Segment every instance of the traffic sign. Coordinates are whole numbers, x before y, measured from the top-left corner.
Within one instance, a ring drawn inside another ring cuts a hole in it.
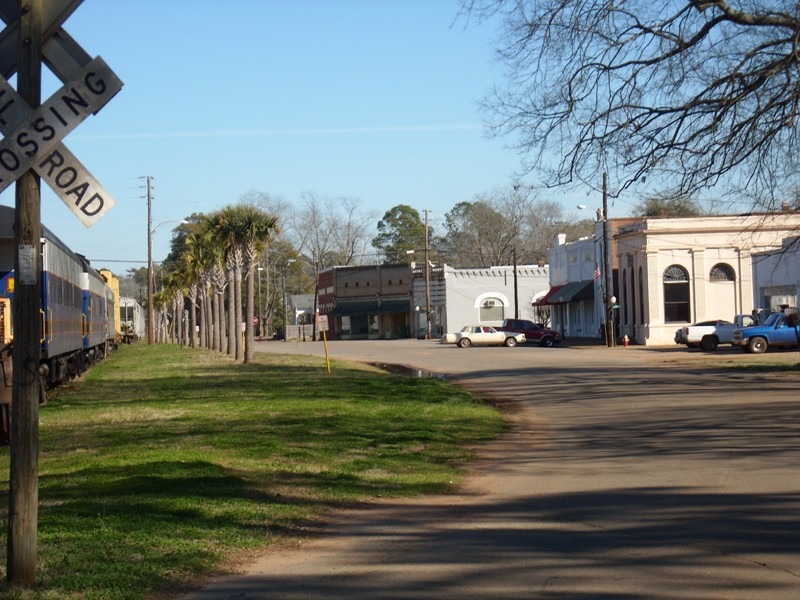
[[[93,59],[61,26],[83,0],[49,0],[42,5],[42,53],[44,61],[65,85],[42,106],[33,111],[5,80],[16,72],[18,65],[17,51],[20,41],[22,16],[20,0],[0,0],[0,18],[9,25],[0,33],[0,102],[0,132],[5,136],[0,145],[0,193],[29,168],[34,168],[86,227],[92,227],[116,202],[70,151],[60,141],[90,114],[98,112],[122,87],[122,83],[100,56]]]
[[[115,205],[115,201],[71,152],[65,145],[58,143],[41,159],[36,161],[33,167],[86,227],[91,227]],[[16,131],[24,119],[32,112],[30,108],[4,78],[0,77],[0,132],[5,136]]]
[[[101,58],[97,57],[88,66],[84,68],[80,77],[67,83],[44,103],[29,114],[11,135],[6,136],[0,143],[0,192],[35,164],[65,136],[86,118],[103,107],[122,88],[122,83]]]

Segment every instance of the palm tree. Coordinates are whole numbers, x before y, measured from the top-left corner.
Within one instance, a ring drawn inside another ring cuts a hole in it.
[[[279,231],[276,217],[251,204],[240,204],[237,208],[237,242],[241,245],[244,256],[244,268],[246,281],[245,345],[244,362],[249,363],[252,358],[254,342],[254,330],[253,323],[256,312],[255,307],[255,289],[254,276],[261,256],[273,234]]]
[[[255,271],[260,257],[273,233],[277,231],[277,218],[252,204],[239,204],[232,207],[227,216],[230,220],[232,235],[232,250],[236,289],[241,291],[241,277],[244,272],[247,287],[244,304],[240,298],[236,303],[237,311],[245,304],[245,313],[244,318],[238,313],[236,323],[245,322],[245,339],[244,362],[248,363],[252,359],[255,337],[253,327],[253,319],[255,315]],[[237,343],[242,339],[237,333]],[[237,360],[240,355],[237,350]]]
[[[244,358],[244,362],[249,362],[252,355],[253,337],[253,318],[255,314],[254,283],[254,271],[259,257],[272,233],[277,230],[277,218],[250,203],[228,206],[213,214],[209,220],[209,226],[220,246],[224,248],[225,260],[228,276],[230,310],[229,319],[229,354],[233,354],[237,360]],[[246,271],[247,284],[246,313],[243,319],[241,291],[243,270]],[[244,320],[247,345],[247,351],[243,353],[242,340],[238,327]]]
[[[211,214],[207,219],[207,229],[224,256],[224,264],[227,277],[226,285],[228,289],[228,341],[227,348],[228,354],[234,356],[237,360],[241,358],[241,342],[237,343],[238,337],[236,324],[241,321],[241,271],[243,258],[241,251],[236,242],[237,237],[235,211],[234,206],[228,206]],[[237,273],[239,278],[238,293],[237,290]],[[239,306],[237,311],[237,298]]]
[[[228,282],[225,272],[220,264],[216,264],[212,267],[211,276],[211,321],[213,323],[211,349],[223,352],[224,334],[224,329],[223,325],[225,312],[223,299]]]
[[[215,249],[211,238],[203,228],[188,234],[178,259],[186,275],[190,305],[189,322],[190,338],[190,345],[194,346],[196,341],[195,334],[199,319],[200,347],[212,348],[211,335],[212,325],[211,296],[211,278],[213,266],[219,261],[219,254]],[[195,314],[199,302],[200,318]]]
[[[210,215],[205,219],[205,231],[222,260],[214,266],[212,280],[216,292],[213,305],[216,310],[214,347],[223,352],[222,328],[224,309],[224,297],[225,288],[228,290],[228,321],[227,352],[230,356],[235,354],[235,297],[235,257],[232,252],[233,246],[233,228],[229,206]],[[219,323],[220,332],[216,332],[217,323]]]

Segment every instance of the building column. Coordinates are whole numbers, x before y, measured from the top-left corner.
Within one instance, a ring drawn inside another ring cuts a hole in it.
[[[708,286],[707,269],[705,254],[705,248],[692,248],[692,269],[690,285],[691,295],[691,307],[690,321],[695,322],[705,319],[708,317],[706,300],[708,295],[707,284]]]
[[[646,344],[650,336],[650,331],[654,324],[660,325],[664,323],[663,280],[662,271],[659,267],[659,250],[645,250],[645,266],[643,276],[644,282],[645,298],[643,298],[644,310],[642,317],[642,329],[644,336],[642,343]]]
[[[738,271],[736,279],[736,297],[737,307],[736,314],[749,314],[754,308],[758,308],[761,301],[760,294],[760,290],[754,289],[752,256],[751,251],[739,248],[735,248],[738,258]]]

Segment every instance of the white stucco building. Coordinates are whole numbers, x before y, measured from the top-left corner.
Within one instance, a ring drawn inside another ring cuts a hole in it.
[[[639,343],[649,345],[673,344],[675,329],[688,323],[714,319],[732,319],[734,315],[767,307],[754,284],[754,256],[780,249],[785,239],[800,229],[800,212],[785,212],[758,215],[697,217],[676,219],[643,218],[620,228],[613,240],[618,271],[615,292],[619,300],[618,331]]]
[[[602,262],[602,246],[597,240],[601,239],[599,235],[568,242],[564,233],[555,236],[553,248],[548,249],[550,273],[550,288],[544,296],[535,300],[538,305],[551,307],[551,326],[561,333],[562,337],[593,337],[597,335],[599,326],[603,321],[603,306],[599,299],[603,298],[602,287],[603,283],[602,272],[598,271]]]
[[[444,332],[456,330],[467,324],[478,323],[499,326],[505,318],[519,318],[540,322],[544,320],[541,309],[531,305],[532,301],[549,290],[549,266],[527,265],[456,269],[446,264],[432,267],[429,274],[429,284],[432,312],[432,333],[437,336]],[[421,265],[413,269],[412,304],[416,313],[416,326],[418,331],[425,331],[425,270]]]
[[[797,307],[800,290],[800,237],[795,236],[784,239],[781,249],[769,252],[755,253],[752,258],[754,273],[753,280],[758,305],[775,311],[784,306]]]
[[[774,309],[782,305],[796,306],[800,277],[800,255],[796,244],[790,244],[800,230],[800,212],[789,211],[771,214],[680,218],[635,218],[610,220],[610,241],[612,293],[618,300],[613,311],[615,337],[626,335],[636,343],[648,345],[668,345],[674,343],[674,330],[689,323],[715,319],[731,320],[735,315],[759,309]],[[566,337],[595,337],[605,317],[603,285],[602,222],[598,222],[594,237],[568,242],[559,235],[550,251],[550,290],[541,302],[551,306],[554,327]]]

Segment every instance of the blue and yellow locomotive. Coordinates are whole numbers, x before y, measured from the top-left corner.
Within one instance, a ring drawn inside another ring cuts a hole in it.
[[[41,254],[41,358],[45,382],[51,386],[81,374],[92,363],[102,358],[116,346],[118,303],[115,292],[103,276],[91,266],[86,258],[73,252],[49,229],[42,225]],[[15,209],[0,205],[0,299],[6,300],[2,327],[8,340],[13,338],[13,324],[9,313],[13,310],[15,237],[13,229]]]

